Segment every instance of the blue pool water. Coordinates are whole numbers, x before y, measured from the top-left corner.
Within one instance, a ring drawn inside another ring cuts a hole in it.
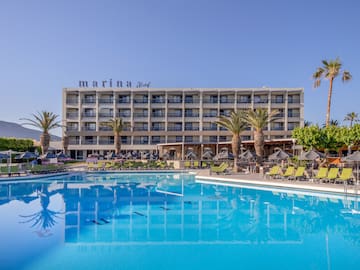
[[[266,191],[257,189],[196,182],[193,175],[174,173],[129,174],[119,173],[96,173],[72,175],[19,182],[0,182],[0,270],[13,269],[158,269],[296,269],[360,269],[360,215],[357,198],[344,197],[328,194],[304,194],[281,190]]]

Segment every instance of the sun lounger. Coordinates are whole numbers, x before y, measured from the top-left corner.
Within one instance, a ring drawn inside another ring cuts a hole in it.
[[[222,163],[218,166],[213,166],[210,168],[211,172],[213,172],[217,174],[224,173],[226,173],[227,169],[230,166],[226,163],[224,162]]]
[[[320,183],[322,179],[326,179],[328,173],[328,169],[326,167],[323,167],[319,168],[319,169],[317,173],[314,177],[313,180],[318,180]]]
[[[339,168],[330,168],[330,169],[326,178],[325,179],[326,181],[331,182],[335,182],[335,179],[339,177],[338,176]]]
[[[293,176],[295,171],[295,168],[293,166],[289,166],[281,177],[283,178],[281,179],[288,179],[288,178]]]
[[[295,179],[293,180],[298,180],[306,178],[305,177],[304,175],[305,171],[305,167],[303,166],[301,166],[297,168],[294,175],[289,177],[288,176],[288,180]]]
[[[343,168],[339,178],[336,178],[334,181],[334,183],[338,182],[342,182],[346,183],[351,179],[353,179],[353,173],[352,168]]]
[[[184,167],[185,169],[189,169],[191,166],[191,162],[189,160],[185,160],[187,161],[184,161]]]
[[[194,160],[193,163],[193,168],[198,168],[199,166],[199,161],[198,160]]]
[[[280,176],[280,166],[276,165],[272,167],[268,173],[266,173],[266,176],[269,176],[271,178],[275,178]]]

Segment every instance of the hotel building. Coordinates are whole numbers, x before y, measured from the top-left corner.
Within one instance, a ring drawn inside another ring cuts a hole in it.
[[[126,128],[121,134],[121,149],[125,151],[137,151],[150,152],[159,150],[159,146],[182,145],[183,150],[185,145],[215,145],[231,141],[231,134],[226,130],[216,125],[215,121],[222,115],[228,115],[233,109],[242,110],[262,108],[279,111],[279,118],[268,125],[264,133],[267,140],[290,138],[292,130],[296,127],[304,125],[304,88],[136,88],[78,87],[78,88],[63,88],[63,134],[68,137],[68,151],[72,158],[84,159],[89,155],[95,153],[102,155],[114,150],[114,138],[112,130],[102,124],[115,117],[121,117],[126,124]],[[242,133],[242,141],[252,140],[253,133],[250,128]],[[174,157],[181,158],[178,152]]]

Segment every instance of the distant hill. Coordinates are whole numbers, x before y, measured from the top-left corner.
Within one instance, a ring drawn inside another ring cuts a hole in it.
[[[31,129],[27,128],[24,127],[19,124],[10,122],[0,121],[0,137],[9,137],[25,139],[34,139],[38,141],[40,140],[41,131]],[[53,135],[51,135],[51,140],[54,141],[60,141],[61,139],[60,137]]]

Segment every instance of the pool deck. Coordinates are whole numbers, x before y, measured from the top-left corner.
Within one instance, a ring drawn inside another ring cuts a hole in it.
[[[292,189],[316,192],[325,192],[343,194],[356,195],[360,195],[360,186],[358,185],[333,184],[331,183],[320,183],[309,181],[300,181],[277,179],[272,179],[266,178],[261,174],[257,173],[257,174],[234,173],[218,175],[216,174],[210,174],[210,170],[193,170],[194,174],[195,172],[197,181],[205,183],[216,183],[228,185],[249,185],[258,187],[288,189]]]

